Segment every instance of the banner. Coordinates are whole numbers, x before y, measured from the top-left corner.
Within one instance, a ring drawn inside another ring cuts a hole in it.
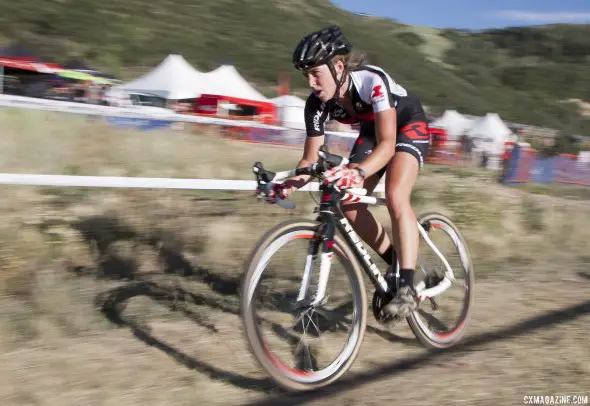
[[[532,182],[542,184],[548,184],[556,182],[567,183],[590,186],[590,162],[579,162],[578,157],[571,155],[559,155],[551,157],[545,157],[541,156],[534,150],[528,148],[524,148],[517,145],[513,150],[506,166],[505,174],[502,181],[506,183],[521,183]]]

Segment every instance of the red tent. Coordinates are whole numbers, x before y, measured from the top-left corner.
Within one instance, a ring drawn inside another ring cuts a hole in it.
[[[16,69],[42,73],[55,73],[63,69],[62,67],[56,64],[42,62],[40,57],[30,52],[27,48],[15,43],[9,46],[0,49],[0,66],[11,69]]]
[[[195,112],[200,115],[217,116],[219,105],[223,103],[229,103],[238,105],[242,107],[242,112],[234,115],[230,115],[231,118],[247,119],[249,117],[256,118],[266,124],[275,124],[277,115],[276,110],[276,106],[273,102],[256,101],[221,95],[203,94],[195,100]]]
[[[57,64],[49,63],[38,62],[30,60],[21,60],[14,58],[6,58],[2,57],[0,60],[0,66],[7,68],[19,69],[24,70],[32,71],[42,73],[55,73],[64,69]]]

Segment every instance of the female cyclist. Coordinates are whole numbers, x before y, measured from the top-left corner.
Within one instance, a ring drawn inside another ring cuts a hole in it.
[[[410,196],[430,144],[430,139],[426,116],[419,98],[410,94],[379,67],[364,64],[362,59],[351,53],[352,46],[345,37],[338,26],[331,26],[304,37],[296,47],[292,59],[295,68],[304,74],[312,91],[306,102],[305,117],[307,135],[302,158],[297,167],[305,167],[317,161],[319,148],[324,142],[324,123],[330,118],[346,124],[360,123],[360,133],[350,154],[350,164],[346,167],[333,169],[325,173],[327,182],[335,182],[340,188],[361,187],[372,193],[381,177],[385,174],[385,190],[388,209],[391,217],[393,245],[384,230],[364,204],[343,202],[342,210],[359,236],[390,265],[386,279],[393,281],[391,264],[399,257],[400,273],[399,288],[395,297],[384,309],[388,314],[405,317],[417,307],[413,287],[413,276],[417,258],[419,235],[415,215],[410,203]],[[271,200],[278,195],[284,198],[310,181],[310,176],[295,176],[276,188]]]

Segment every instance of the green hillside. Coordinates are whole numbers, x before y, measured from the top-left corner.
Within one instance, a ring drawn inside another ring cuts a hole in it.
[[[213,2],[194,0],[153,0],[149,2],[102,0],[29,0],[18,3],[0,0],[0,41],[6,43],[17,40],[49,59],[59,62],[78,57],[97,67],[129,79],[149,69],[170,53],[179,53],[200,70],[210,70],[222,63],[233,63],[248,80],[258,84],[267,95],[273,95],[271,86],[276,84],[279,72],[292,71],[290,61],[291,51],[300,37],[310,31],[332,23],[340,24],[354,45],[368,56],[369,61],[388,70],[396,80],[420,95],[426,104],[439,111],[450,108],[477,115],[492,111],[497,112],[506,120],[559,128],[570,132],[590,134],[590,122],[582,119],[573,106],[558,102],[563,99],[574,98],[590,100],[590,79],[588,70],[590,39],[589,26],[562,26],[499,30],[475,33],[447,30],[443,31],[403,25],[387,19],[356,15],[336,7],[326,0],[220,0]],[[296,73],[292,75],[293,87],[304,91],[305,85],[302,77]]]

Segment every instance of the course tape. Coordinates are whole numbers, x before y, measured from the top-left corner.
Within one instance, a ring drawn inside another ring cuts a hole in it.
[[[269,125],[247,120],[234,120],[185,114],[180,114],[164,108],[136,106],[132,107],[118,107],[97,105],[55,100],[0,94],[0,107],[19,108],[70,113],[75,114],[93,115],[111,117],[121,117],[150,120],[162,120],[174,122],[181,122],[241,127],[254,128],[282,131],[293,129],[286,127]],[[326,134],[347,138],[356,138],[358,133],[326,131]]]
[[[91,187],[114,188],[142,188],[165,189],[210,190],[231,190],[254,191],[256,187],[256,181],[238,180],[212,179],[154,178],[130,177],[89,176],[59,175],[22,174],[0,173],[0,184],[9,185],[49,186],[60,187]],[[298,191],[319,191],[319,183],[311,182]],[[384,184],[379,184],[375,190],[377,192],[384,192]]]

